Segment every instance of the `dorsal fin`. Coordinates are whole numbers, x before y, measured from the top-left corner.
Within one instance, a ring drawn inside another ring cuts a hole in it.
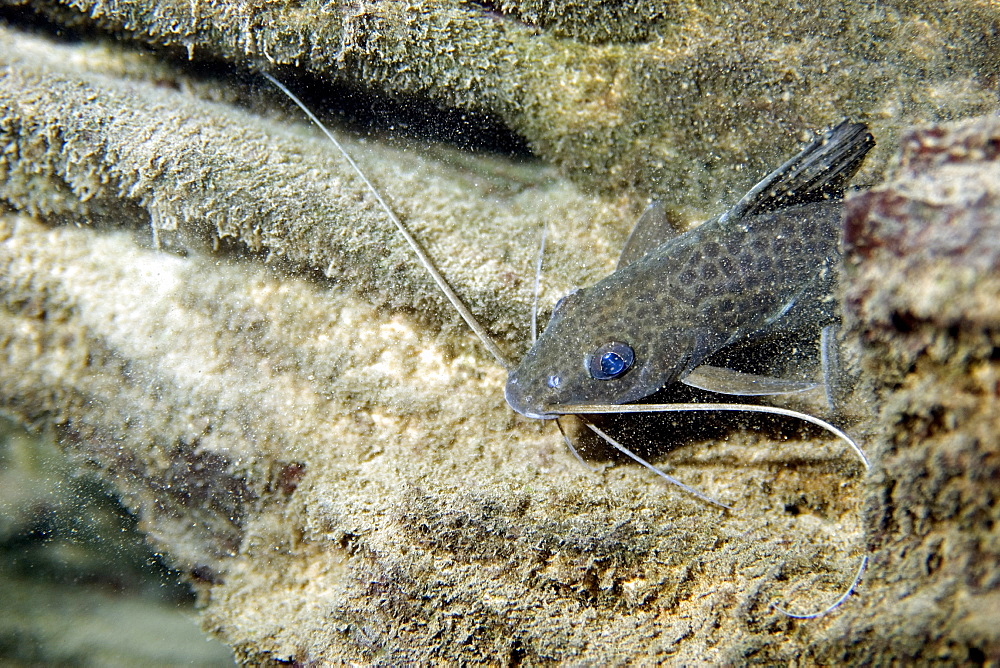
[[[616,269],[620,269],[645,256],[648,252],[674,237],[679,233],[669,219],[662,201],[656,200],[650,204],[637,221],[624,245]]]
[[[864,123],[852,123],[846,120],[818,137],[795,156],[783,164],[755,186],[733,207],[720,218],[722,223],[750,216],[776,211],[791,206],[832,199],[842,199],[846,186],[876,142]]]
[[[865,124],[844,121],[814,140],[796,155],[775,170],[757,184],[731,209],[718,218],[720,224],[750,216],[773,212],[792,206],[832,199],[842,199],[846,186],[876,142]],[[670,221],[662,202],[658,200],[650,204],[637,221],[622,250],[616,268],[620,269],[642,258],[650,251],[678,235],[678,231]]]

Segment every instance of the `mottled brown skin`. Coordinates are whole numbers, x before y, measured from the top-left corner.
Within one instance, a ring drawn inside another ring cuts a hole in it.
[[[547,418],[572,411],[575,406],[628,403],[647,397],[674,381],[681,380],[702,364],[731,345],[751,341],[757,336],[818,330],[836,319],[832,295],[840,253],[841,202],[847,184],[875,143],[865,124],[845,121],[821,135],[756,185],[733,208],[687,233],[666,240],[665,220],[647,213],[638,222],[622,256],[619,269],[590,288],[570,294],[558,304],[545,331],[518,366],[509,373],[505,396],[512,409],[528,417]],[[714,391],[739,395],[735,383],[714,383]]]
[[[550,417],[552,408],[595,403],[618,404],[638,400],[683,377],[716,351],[760,332],[819,328],[835,320],[833,300],[829,298],[835,282],[835,265],[839,260],[840,200],[788,207],[777,212],[721,223],[719,217],[671,240],[591,287],[569,294],[557,306],[545,331],[509,378],[505,396],[513,409],[530,417]],[[635,351],[635,365],[619,379],[598,381],[588,374],[586,360],[595,349],[611,340],[629,344]],[[553,375],[560,379],[558,388],[551,387]]]

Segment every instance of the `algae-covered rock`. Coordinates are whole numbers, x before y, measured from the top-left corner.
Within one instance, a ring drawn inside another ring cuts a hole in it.
[[[871,576],[885,605],[872,606],[870,621],[856,630],[858,639],[891,627],[881,657],[934,658],[957,663],[1000,659],[1000,551],[996,481],[1000,475],[1000,197],[1000,118],[988,117],[966,122],[911,130],[903,136],[899,161],[888,183],[850,199],[846,206],[847,315],[865,346],[861,361],[865,376],[873,380],[874,400],[880,408],[872,449],[881,466],[876,492],[866,502],[866,519],[877,568]],[[848,655],[869,658],[867,649]]]
[[[0,133],[6,149],[0,159],[0,198],[18,210],[67,222],[136,230],[147,244],[177,252],[223,249],[254,255],[280,269],[326,277],[376,303],[409,308],[434,321],[455,320],[450,307],[346,160],[318,132],[305,125],[289,128],[285,117],[247,113],[236,102],[261,103],[260,99],[225,88],[209,91],[209,84],[162,66],[141,70],[142,57],[87,44],[73,49],[9,31],[0,31],[0,61],[9,67],[0,78]],[[494,334],[523,341],[532,307],[531,268],[541,227],[549,224],[548,260],[569,270],[544,282],[550,302],[573,286],[596,278],[611,269],[608,261],[579,246],[585,241],[609,248],[608,235],[621,244],[620,221],[630,215],[620,201],[584,195],[543,166],[489,156],[464,156],[446,148],[373,141],[360,144],[349,136],[342,139],[473,308],[493,322]],[[592,230],[579,233],[578,221],[589,221]],[[229,98],[228,106],[201,96]]]
[[[191,57],[219,59],[250,69],[291,66],[320,80],[372,91],[406,105],[416,99],[472,115],[465,130],[475,135],[482,116],[499,120],[527,141],[533,152],[585,187],[618,194],[630,190],[662,196],[688,222],[725,197],[739,196],[754,179],[802,141],[806,130],[829,126],[847,116],[870,121],[878,137],[891,142],[900,128],[910,123],[989,113],[999,108],[992,80],[998,68],[997,5],[989,2],[939,1],[873,4],[862,0],[833,4],[820,0],[796,3],[684,2],[605,3],[601,2],[408,2],[202,3],[183,0],[44,1],[4,0],[83,30],[102,29]],[[886,155],[877,152],[869,162],[869,175],[880,171]]]
[[[993,656],[989,552],[958,539],[967,517],[988,516],[985,487],[962,474],[964,462],[937,456],[931,489],[906,462],[926,455],[894,418],[897,382],[934,383],[935,376],[912,375],[927,355],[979,388],[973,415],[986,416],[993,359],[980,347],[951,366],[955,320],[898,318],[869,272],[904,272],[906,257],[862,252],[869,218],[855,199],[849,220],[851,338],[862,351],[861,397],[879,417],[850,428],[874,452],[875,474],[865,478],[843,444],[793,423],[731,421],[704,415],[718,439],[672,433],[649,454],[676,476],[737,509],[725,512],[670,489],[637,466],[619,465],[591,474],[568,454],[556,429],[515,416],[502,401],[503,372],[457,322],[342,156],[252,79],[252,68],[297,64],[318,82],[358,85],[403,103],[414,98],[503,120],[560,171],[508,157],[471,155],[414,141],[344,140],[457,288],[510,350],[524,349],[538,231],[550,224],[542,303],[609,271],[643,198],[630,188],[670,193],[673,212],[716,213],[718,197],[774,166],[805,133],[847,115],[869,116],[883,152],[869,167],[869,179],[894,147],[895,128],[911,119],[995,110],[989,4],[954,11],[850,8],[817,15],[775,10],[778,21],[746,21],[752,9],[681,6],[629,33],[581,34],[579,20],[534,16],[538,4],[350,3],[318,6],[32,2],[46,20],[119,41],[65,44],[7,29],[0,35],[3,216],[0,222],[0,408],[55,432],[63,448],[86,460],[116,486],[147,534],[200,589],[204,625],[249,663],[578,662],[766,662]],[[771,604],[806,613],[823,608],[849,586],[865,546],[874,550],[870,573],[841,609],[818,620],[796,622]],[[175,47],[244,69],[246,79],[222,80],[165,57]],[[949,419],[937,434],[960,434],[966,453],[985,452],[984,422]],[[961,285],[978,295],[996,268],[982,267]],[[896,492],[909,508],[935,508],[917,534]],[[984,158],[967,162],[968,184],[996,164]],[[141,41],[167,51],[130,52],[126,40]],[[977,545],[993,541],[983,519]],[[974,565],[977,585],[961,584]]]

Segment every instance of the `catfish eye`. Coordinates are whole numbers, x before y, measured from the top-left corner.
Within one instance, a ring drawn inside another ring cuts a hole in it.
[[[599,380],[611,380],[621,377],[633,366],[635,358],[633,349],[626,343],[612,341],[597,348],[585,361],[586,368],[592,378]]]

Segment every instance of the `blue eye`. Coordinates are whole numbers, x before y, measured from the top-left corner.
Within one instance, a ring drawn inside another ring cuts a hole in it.
[[[591,355],[586,358],[586,367],[591,377],[598,380],[611,380],[621,377],[633,366],[635,358],[633,349],[626,343],[612,341],[605,344],[596,349]]]

